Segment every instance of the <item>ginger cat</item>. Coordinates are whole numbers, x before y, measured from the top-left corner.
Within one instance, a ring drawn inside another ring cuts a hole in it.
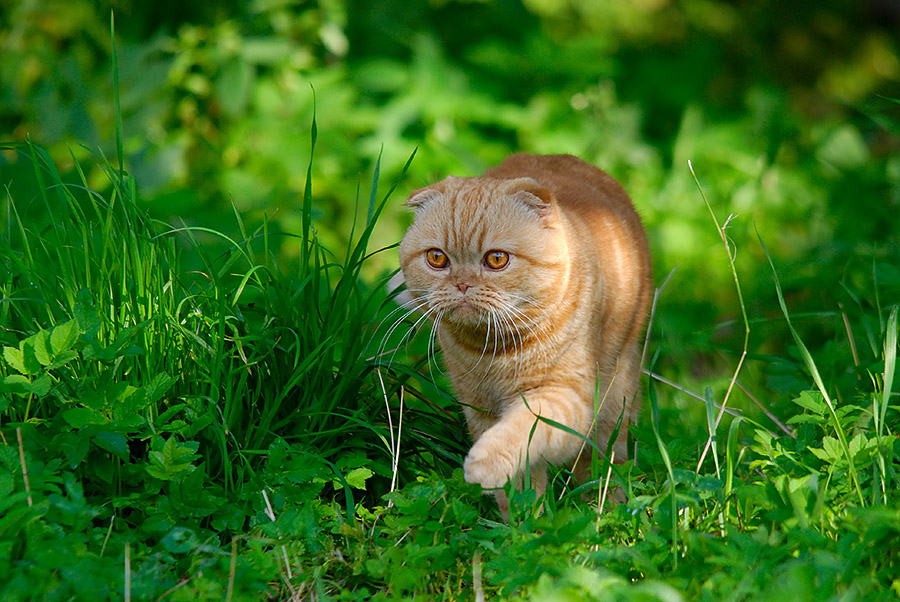
[[[573,156],[516,154],[478,178],[449,178],[413,193],[406,204],[415,209],[415,218],[399,247],[401,266],[413,307],[432,319],[445,363],[474,442],[464,462],[465,480],[495,491],[503,517],[508,517],[508,501],[501,488],[509,479],[522,488],[525,474],[531,475],[539,495],[544,492],[548,462],[559,466],[576,459],[584,441],[535,418],[536,414],[589,436],[590,432],[603,450],[625,406],[627,410],[614,447],[618,459],[626,458],[627,424],[638,408],[641,336],[650,298],[650,265],[646,236],[628,195],[611,176]],[[597,390],[603,403],[595,417],[594,401]],[[575,474],[585,475],[585,462],[580,462]],[[580,457],[589,461],[589,448]]]

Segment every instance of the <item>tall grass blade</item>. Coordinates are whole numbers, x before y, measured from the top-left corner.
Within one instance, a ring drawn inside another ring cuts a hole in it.
[[[884,368],[882,396],[878,419],[876,426],[876,433],[880,439],[883,434],[886,412],[890,402],[890,398],[892,391],[896,367],[896,361],[898,341],[898,308],[896,305],[892,310],[887,323],[887,327],[884,344]]]
[[[124,157],[123,134],[123,125],[120,101],[119,80],[119,76],[117,54],[117,49],[115,41],[115,30],[114,11],[110,11],[110,29],[113,77],[115,115],[116,142],[119,173],[124,175]]]
[[[717,477],[720,478],[721,474],[718,455],[716,432],[716,421],[715,404],[711,387],[706,387],[704,396],[705,402],[707,420],[707,424],[715,468]]]
[[[736,453],[737,439],[740,425],[744,422],[743,418],[738,417],[731,422],[726,443],[726,472],[724,488],[724,492],[725,506],[723,516],[724,521],[730,519],[731,512],[732,496],[734,489],[734,478],[736,466],[739,464],[743,449],[740,453]],[[722,526],[723,536],[725,533],[724,524]],[[737,500],[733,501],[737,504]]]
[[[778,301],[790,331],[807,369],[810,373],[828,408],[833,426],[838,437],[844,457],[848,464],[848,469],[851,477],[851,481],[857,493],[860,505],[865,506],[864,498],[853,459],[845,434],[828,391],[821,377],[816,364],[805,344],[792,324],[778,276],[771,256],[760,234],[757,232],[758,238],[772,270]]]
[[[374,216],[377,199],[377,189],[380,173],[380,169],[384,148],[382,144],[382,146],[375,164],[373,179],[373,183],[371,188],[366,222],[367,226],[371,224]]]
[[[744,418],[738,417],[731,422],[726,443],[726,469],[725,488],[724,490],[726,498],[730,495],[733,490],[735,468],[738,458],[736,453],[737,439],[740,425],[744,422]]]
[[[692,164],[688,160],[688,166],[695,183],[715,225],[726,251],[740,306],[745,329],[742,352],[724,397],[712,431],[711,431],[697,465],[697,472],[699,473],[707,453],[713,443],[714,434],[723,416],[732,392],[748,352],[750,329],[740,283],[735,266],[735,253],[731,243],[725,233],[725,229],[732,217],[728,219],[724,225],[720,225],[694,171]]]
[[[308,165],[301,210],[302,230],[301,269],[302,273],[308,274],[310,256],[312,244],[311,237],[312,193],[312,171],[317,139],[316,104],[315,90],[313,88],[313,114],[311,128],[311,135],[310,160]]]
[[[878,475],[881,487],[882,500],[886,505],[888,498],[888,470],[894,477],[893,463],[885,458],[886,450],[883,444],[886,427],[885,423],[886,413],[890,403],[896,367],[896,361],[898,338],[898,309],[896,305],[892,310],[887,323],[884,342],[884,371],[882,381],[882,393],[880,402],[875,398],[875,406],[873,414],[878,445],[876,458]],[[873,490],[873,496],[877,493]]]
[[[675,479],[673,466],[666,446],[661,437],[659,430],[659,414],[658,401],[652,379],[648,389],[648,394],[651,404],[651,424],[657,446],[667,471],[669,487],[668,496],[670,500],[671,524],[671,551],[673,558],[673,568],[677,569],[678,563],[678,520],[677,505],[675,493]]]

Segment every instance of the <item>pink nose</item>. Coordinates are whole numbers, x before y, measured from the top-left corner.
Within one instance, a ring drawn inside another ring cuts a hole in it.
[[[462,292],[460,293],[465,294],[469,287],[469,285],[463,283],[459,283],[461,284],[458,284],[458,289]]]

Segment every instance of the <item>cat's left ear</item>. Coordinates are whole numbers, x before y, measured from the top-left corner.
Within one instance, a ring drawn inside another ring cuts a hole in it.
[[[554,213],[554,198],[551,191],[532,178],[527,177],[515,179],[511,181],[510,191],[513,199],[525,205],[537,214],[540,218],[550,218]]]

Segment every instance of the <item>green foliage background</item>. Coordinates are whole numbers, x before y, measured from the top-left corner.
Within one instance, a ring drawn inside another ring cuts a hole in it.
[[[9,599],[115,597],[123,589],[123,551],[133,552],[135,596],[194,599],[231,599],[298,596],[349,599],[425,594],[468,600],[481,553],[489,591],[513,599],[746,599],[852,594],[892,597],[897,582],[897,413],[890,380],[890,308],[900,302],[900,11],[891,2],[777,2],[536,0],[115,2],[0,0],[0,179],[5,195],[0,288],[0,428],[4,441],[0,463],[0,584]],[[518,150],[579,155],[615,175],[632,195],[650,235],[657,285],[675,268],[659,299],[649,343],[653,370],[710,400],[707,404],[660,384],[650,385],[643,419],[634,434],[643,463],[622,468],[631,501],[598,518],[558,481],[562,501],[534,512],[526,493],[510,526],[492,522],[493,507],[455,473],[467,446],[450,391],[429,366],[424,340],[403,347],[389,370],[375,372],[386,315],[384,279],[396,267],[395,244],[408,221],[401,202],[410,191],[448,175],[475,175]],[[772,438],[776,423],[737,389],[729,402],[745,417],[719,426],[715,469],[696,465],[708,434],[707,412],[724,398],[745,337],[728,258],[686,163],[690,162],[729,237],[752,331],[741,382],[765,409],[792,428],[794,437]],[[797,334],[811,350],[826,386],[814,393],[810,366],[783,318],[761,238],[772,255]],[[109,13],[115,12],[121,127],[117,126]],[[402,458],[396,465],[401,392],[405,392]],[[121,141],[125,172],[114,157]],[[32,490],[21,489],[26,465]]]

